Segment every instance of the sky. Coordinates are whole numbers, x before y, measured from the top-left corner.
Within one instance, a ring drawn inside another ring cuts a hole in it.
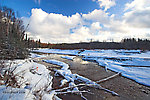
[[[125,38],[133,38],[150,39],[150,0],[1,0],[0,2],[1,6],[5,6],[9,7],[13,9],[19,13],[19,17],[24,21],[24,25],[30,24],[26,31],[26,34],[33,39],[39,39],[43,42],[50,43],[73,43],[93,41],[111,41],[118,42]]]

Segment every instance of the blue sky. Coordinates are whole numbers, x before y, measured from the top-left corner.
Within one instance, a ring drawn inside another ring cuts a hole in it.
[[[22,15],[20,16],[24,16],[29,17],[30,16],[29,13],[31,13],[31,9],[34,8],[41,8],[48,13],[55,13],[62,14],[68,16],[69,16],[76,13],[76,12],[81,13],[88,13],[89,11],[93,11],[94,9],[98,9],[99,7],[100,6],[96,4],[98,3],[91,1],[93,0],[40,0],[40,4],[39,5],[38,1],[34,0],[2,0],[2,5],[5,5],[9,7],[14,9],[14,10],[19,12]]]
[[[1,5],[6,6],[7,6],[14,9],[14,10],[19,12],[20,14],[20,16],[24,16],[27,17],[31,16],[31,9],[34,8],[41,8],[48,13],[55,13],[62,14],[68,16],[70,16],[78,12],[79,13],[87,13],[93,11],[95,9],[100,9],[98,4],[97,3],[92,1],[93,0],[40,0],[40,4],[38,1],[39,0],[1,0]],[[125,3],[132,1],[133,0],[116,0],[116,3],[119,4],[108,11],[111,13],[118,14],[118,15],[122,13],[123,7]]]
[[[149,21],[150,15],[150,0],[1,0],[0,2],[1,6],[7,6],[13,9],[17,12],[19,12],[20,17],[21,17],[24,22],[25,25],[29,23],[30,23],[29,27],[26,33],[32,38],[34,39],[38,39],[40,38],[42,42],[60,43],[67,42],[65,43],[75,42],[88,41],[91,39],[95,41],[119,41],[124,38],[141,38],[146,39],[144,38],[150,39],[150,19]]]

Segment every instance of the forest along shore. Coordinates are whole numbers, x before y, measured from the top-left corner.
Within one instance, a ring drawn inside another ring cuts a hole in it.
[[[84,88],[86,89],[92,93],[94,94],[84,93],[82,94],[89,100],[104,100],[102,99],[113,100],[149,100],[150,96],[150,87],[149,87],[142,85],[139,84],[134,81],[131,80],[123,77],[119,75],[109,80],[99,83],[102,87],[106,88],[115,92],[119,94],[119,96],[114,96],[110,93],[107,92],[103,90],[99,90],[94,88]],[[63,55],[55,54],[49,54],[48,56],[40,58],[35,58],[34,60],[39,63],[47,66],[51,69],[58,67],[60,67],[59,66],[47,63],[42,61],[44,59],[53,59],[67,63],[69,65],[69,69],[71,70],[73,74],[76,73],[87,78],[91,80],[96,81],[106,78],[115,74],[117,73],[107,70],[106,72],[105,68],[104,68],[93,62],[83,61],[81,57],[80,56],[76,56],[73,60],[70,60],[62,58]],[[79,99],[77,100],[83,99],[79,96],[74,94],[68,94],[64,95],[60,95],[58,96],[64,100],[68,100],[70,99],[75,100]],[[53,80],[53,88],[57,88],[61,85],[60,84],[61,77],[55,76]]]

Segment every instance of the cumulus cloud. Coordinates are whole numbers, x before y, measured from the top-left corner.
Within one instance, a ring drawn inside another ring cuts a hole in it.
[[[84,19],[88,20],[97,21],[101,23],[108,23],[108,14],[103,11],[104,10],[98,9],[100,10],[95,9],[95,10],[87,14],[84,14],[82,15]]]
[[[104,6],[104,11],[106,11],[110,8],[116,5],[115,0],[92,0],[95,1],[99,4],[100,8],[103,8]]]
[[[55,41],[52,39],[56,39],[59,38],[59,39],[64,41],[65,39],[67,43],[67,39],[64,38],[68,37],[69,33],[69,29],[73,27],[77,26],[78,23],[80,23],[80,15],[78,14],[76,14],[71,17],[64,16],[60,14],[56,14],[52,13],[49,14],[45,12],[40,9],[32,9],[32,15],[30,19],[31,20],[30,24],[29,31],[38,36],[38,35],[44,39],[44,38],[51,39],[51,41]]]
[[[65,42],[67,43],[71,42],[88,41],[89,39],[97,37],[99,32],[102,28],[99,24],[104,23],[108,22],[106,21],[108,16],[103,11],[99,10],[95,10],[92,12],[86,15],[87,14],[81,14],[77,13],[71,16],[63,16],[62,14],[48,13],[40,9],[32,9],[32,14],[30,18],[31,19],[23,18],[23,19],[26,25],[27,25],[30,20],[30,24],[27,32],[29,36],[35,38],[33,39],[37,39],[39,38],[44,42],[61,43]],[[94,20],[90,23],[86,21],[88,20],[92,20],[92,19]],[[102,19],[98,19],[103,15],[104,16]],[[98,16],[95,16],[95,12],[96,14]]]
[[[148,7],[150,7],[149,2],[150,4],[150,1],[148,0],[135,0],[130,3],[127,3],[125,6],[125,11],[128,10],[139,10],[144,9]]]
[[[150,28],[150,8],[147,8],[145,9],[133,11],[128,12],[124,14],[124,18],[127,24],[129,24],[131,26],[139,28]]]
[[[94,30],[99,30],[103,27],[101,27],[99,22],[95,22],[91,24],[91,29]]]
[[[95,40],[104,41],[104,40],[108,41],[113,39],[115,41],[121,41],[121,39],[126,38],[146,38],[150,39],[150,34],[149,36],[150,30],[150,19],[149,21],[150,15],[150,8],[148,4],[147,0],[142,0],[145,2],[140,4],[141,0],[135,0],[125,5],[125,11],[123,15],[120,19],[116,19],[114,14],[107,14],[106,10],[96,9],[91,12],[87,14],[81,14],[77,13],[73,15],[69,16],[65,16],[61,14],[50,13],[46,13],[46,12],[40,9],[32,9],[32,14],[30,18],[23,18],[24,21],[27,26],[28,21],[30,24],[27,32],[29,36],[35,38],[33,39],[38,39],[40,38],[42,42],[59,43],[71,43],[83,41],[88,41],[91,39]],[[106,9],[109,9],[109,7],[106,7]],[[100,3],[101,0],[99,0]]]
[[[29,27],[28,32],[30,36],[34,36],[34,38],[41,38],[42,41],[47,42],[76,42],[83,38],[84,37],[89,36],[86,34],[91,34],[88,32],[88,28],[82,26],[83,21],[82,23],[81,15],[77,13],[73,15],[68,17],[61,14],[57,14],[51,13],[49,14],[40,9],[32,9],[32,15],[29,20],[30,20],[30,23]],[[73,29],[71,28],[75,28],[73,34],[70,34],[70,29]],[[24,20],[27,20],[25,17]],[[84,40],[86,40],[85,38]],[[83,36],[84,35],[86,36]],[[80,37],[82,38],[79,38]]]
[[[150,37],[148,37],[148,33],[150,33],[150,19],[149,21],[150,15],[150,5],[147,4],[149,4],[148,0],[135,0],[131,2],[126,4],[125,7],[124,11],[125,11],[123,15],[120,20],[111,19],[109,24],[105,24],[104,26],[109,29],[107,31],[111,32],[112,33],[112,37],[117,38],[115,39],[120,39],[116,37],[117,33],[121,38],[146,38],[150,39]]]
[[[127,11],[127,12],[124,13],[124,16],[123,17],[126,23],[131,26],[137,28],[135,27],[140,28],[150,28],[150,19],[149,21],[150,15],[150,7],[149,3],[150,1],[148,0],[135,0],[130,3],[127,3],[125,9],[125,11]],[[128,12],[127,10],[129,10]]]

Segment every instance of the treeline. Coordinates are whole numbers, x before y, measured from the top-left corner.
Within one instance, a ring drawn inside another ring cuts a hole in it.
[[[73,43],[69,43],[53,44],[46,44],[48,45],[44,47],[48,47],[54,49],[130,49],[128,50],[133,49],[148,50],[150,50],[150,40],[144,39],[140,39],[130,38],[128,39],[124,39],[120,42],[89,42]]]
[[[137,49],[146,50],[150,50],[150,40],[146,39],[141,39],[137,38],[139,39],[132,38],[130,39],[124,39],[121,41],[121,45],[125,48],[123,49]]]
[[[17,18],[15,12],[10,8],[4,7],[0,7],[0,59],[17,59],[15,58],[23,59],[27,57],[28,55],[28,49],[27,51],[26,46],[27,48],[26,43],[27,45],[26,41],[28,41],[24,39],[25,33],[25,29],[23,23],[23,21],[21,19]]]

